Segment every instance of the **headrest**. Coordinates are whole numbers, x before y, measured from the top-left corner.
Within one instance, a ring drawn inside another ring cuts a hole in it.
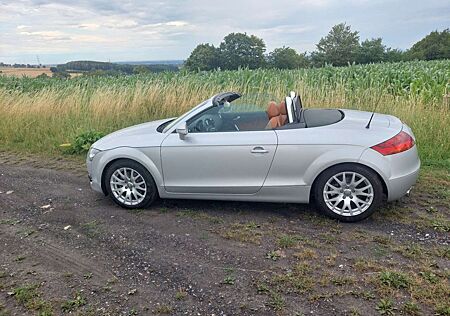
[[[267,110],[267,114],[268,114],[270,120],[272,118],[280,115],[280,110],[276,103],[277,102],[271,101],[268,106]]]
[[[287,109],[285,101],[283,101],[278,105],[280,112],[280,114],[283,115],[287,115]]]

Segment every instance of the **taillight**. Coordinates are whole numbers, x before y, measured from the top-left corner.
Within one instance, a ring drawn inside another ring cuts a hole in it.
[[[399,153],[408,150],[414,146],[414,140],[410,135],[405,132],[401,131],[400,133],[386,141],[371,147],[373,149],[385,156]]]

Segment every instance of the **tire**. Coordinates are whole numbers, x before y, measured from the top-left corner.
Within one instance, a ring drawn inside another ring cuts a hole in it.
[[[156,186],[152,176],[147,169],[135,161],[127,159],[121,159],[112,163],[105,172],[104,184],[108,194],[115,203],[124,208],[130,209],[143,208],[148,206],[154,202],[158,196]]]
[[[360,221],[372,215],[382,202],[383,196],[383,188],[382,183],[378,175],[370,169],[360,165],[352,164],[340,164],[332,167],[321,173],[317,179],[313,189],[316,205],[320,211],[329,217],[345,222],[355,222]]]

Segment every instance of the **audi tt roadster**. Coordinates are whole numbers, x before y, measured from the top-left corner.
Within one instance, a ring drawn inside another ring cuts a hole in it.
[[[148,206],[158,198],[248,201],[260,202],[313,203],[318,209],[330,217],[347,222],[354,222],[369,217],[383,202],[396,200],[407,194],[417,180],[420,165],[415,138],[411,129],[396,117],[377,113],[343,109],[324,109],[304,108],[299,96],[292,92],[282,102],[273,100],[257,101],[233,92],[226,92],[213,96],[179,117],[160,120],[129,127],[107,135],[93,144],[87,156],[87,166],[92,189],[110,196],[114,202],[125,208],[142,208]]]

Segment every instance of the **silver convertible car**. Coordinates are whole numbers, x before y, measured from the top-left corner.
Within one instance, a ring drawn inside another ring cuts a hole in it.
[[[304,203],[315,202],[316,207],[329,216],[342,221],[352,222],[361,220],[371,215],[382,202],[396,200],[408,193],[418,177],[420,163],[414,136],[410,128],[394,116],[344,109],[307,109],[302,107],[300,97],[293,92],[281,102],[270,101],[262,106],[248,101],[238,93],[229,92],[219,94],[201,103],[180,117],[161,120],[126,128],[108,135],[94,143],[88,153],[87,164],[91,186],[94,190],[108,195],[119,205],[126,208],[144,208],[159,198],[249,201],[293,203]]]

